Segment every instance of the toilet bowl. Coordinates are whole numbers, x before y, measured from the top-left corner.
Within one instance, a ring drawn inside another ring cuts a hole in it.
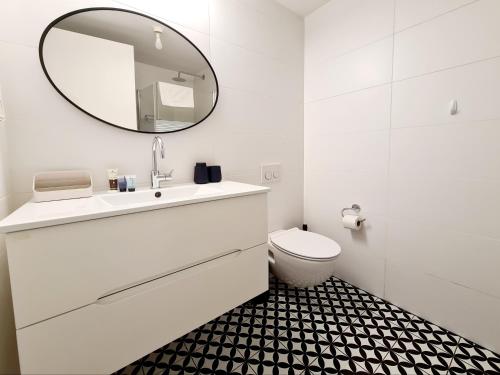
[[[294,287],[311,287],[322,283],[332,276],[335,258],[340,254],[341,248],[335,241],[316,233],[293,228],[288,230],[282,230],[270,233],[268,242],[269,252],[269,260],[271,271],[278,279]]]

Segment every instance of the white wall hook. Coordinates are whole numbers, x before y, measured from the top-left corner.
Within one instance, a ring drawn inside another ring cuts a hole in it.
[[[451,101],[450,106],[450,115],[456,115],[458,112],[458,103],[456,99],[455,99]]]

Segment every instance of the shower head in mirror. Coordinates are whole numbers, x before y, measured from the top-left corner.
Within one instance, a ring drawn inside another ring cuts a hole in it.
[[[172,78],[173,81],[180,82],[186,82],[186,79],[182,78],[181,75],[181,71],[180,73],[179,71],[177,76]]]

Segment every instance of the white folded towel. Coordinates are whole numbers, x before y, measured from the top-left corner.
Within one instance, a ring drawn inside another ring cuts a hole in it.
[[[160,95],[161,103],[166,106],[188,108],[194,108],[194,99],[193,88],[178,85],[164,82],[158,82],[158,90]]]

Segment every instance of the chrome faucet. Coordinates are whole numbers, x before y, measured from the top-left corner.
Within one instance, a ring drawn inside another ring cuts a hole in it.
[[[156,189],[160,188],[161,182],[164,181],[168,181],[172,180],[172,176],[173,170],[166,174],[160,173],[158,166],[158,156],[157,154],[159,149],[161,156],[163,160],[165,156],[164,147],[164,143],[161,137],[155,135],[153,142],[152,148],[152,152],[153,168],[151,172],[151,188]]]

